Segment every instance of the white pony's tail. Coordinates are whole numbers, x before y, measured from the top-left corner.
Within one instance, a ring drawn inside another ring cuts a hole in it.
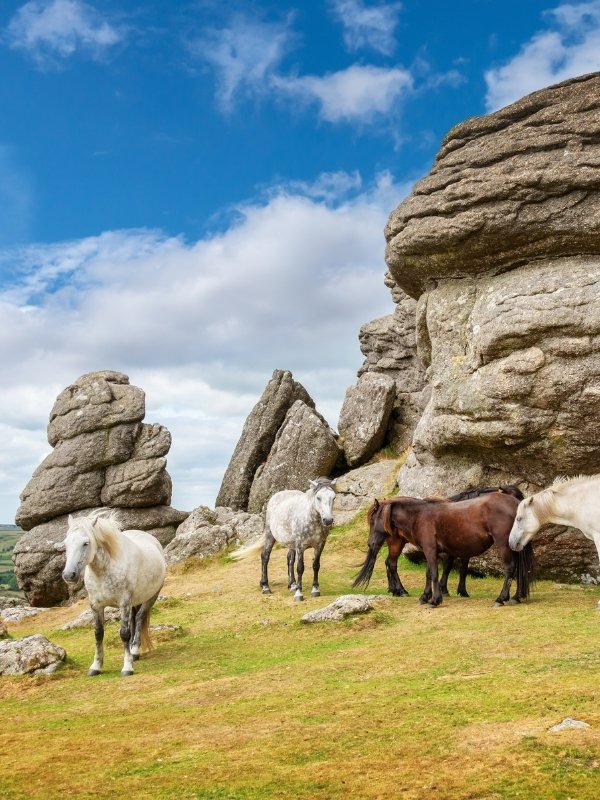
[[[255,541],[242,547],[230,554],[230,557],[235,560],[241,560],[262,550],[265,543],[265,535],[264,533]]]

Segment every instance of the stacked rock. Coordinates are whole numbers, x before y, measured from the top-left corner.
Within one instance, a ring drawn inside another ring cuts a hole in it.
[[[16,576],[30,603],[35,606],[54,605],[68,599],[67,587],[60,577],[65,555],[56,550],[55,544],[63,539],[67,528],[68,514],[104,507],[114,508],[119,524],[124,527],[149,531],[165,545],[174,537],[176,528],[188,515],[171,507],[171,479],[166,470],[166,456],[172,443],[169,431],[161,425],[143,423],[145,412],[145,396],[143,390],[130,384],[127,376],[119,372],[103,371],[83,375],[59,395],[51,411],[47,439],[54,449],[39,465],[22,493],[16,521],[26,532],[12,551]]]

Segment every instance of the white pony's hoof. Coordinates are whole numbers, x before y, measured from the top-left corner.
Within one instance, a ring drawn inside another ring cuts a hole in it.
[[[90,668],[87,673],[87,675],[91,677],[96,676],[101,674],[101,671],[99,670],[94,669]]]
[[[297,592],[294,596],[294,598],[293,598],[295,602],[300,602],[304,600],[303,594],[302,594],[299,592]]]
[[[319,590],[317,589],[318,590],[313,589],[311,592],[311,597],[320,597],[321,595]]]
[[[131,676],[134,674],[133,670],[122,670],[120,675],[124,677]]]
[[[272,593],[271,589],[267,586],[263,586],[265,587],[262,587],[262,594],[267,595]]]

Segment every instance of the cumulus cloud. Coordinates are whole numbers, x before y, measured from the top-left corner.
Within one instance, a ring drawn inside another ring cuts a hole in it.
[[[201,37],[188,43],[189,50],[193,56],[211,64],[217,76],[217,97],[222,110],[231,111],[235,96],[246,93],[254,94],[261,93],[269,89],[272,76],[293,43],[294,37],[290,28],[291,18],[283,22],[265,22],[239,13],[233,15],[225,27],[207,29]]]
[[[384,55],[391,55],[396,47],[395,32],[401,7],[398,2],[367,5],[361,0],[333,0],[330,4],[334,15],[343,27],[343,36],[346,47],[352,51],[368,48],[372,49]]]
[[[82,52],[93,58],[98,58],[110,48],[120,42],[125,36],[124,29],[111,24],[98,13],[95,8],[82,0],[31,0],[18,9],[10,21],[4,36],[12,48],[25,52],[41,65],[57,64],[78,52]]]
[[[380,115],[387,114],[409,94],[413,86],[413,80],[410,72],[399,67],[385,68],[368,65],[352,65],[346,69],[322,76],[274,77],[274,84],[282,93],[297,97],[309,103],[316,102],[322,119],[334,123],[344,121],[359,120],[367,123]]]
[[[225,231],[192,243],[151,230],[114,231],[77,241],[0,251],[0,264],[11,265],[11,277],[0,289],[0,335],[5,381],[12,389],[0,396],[0,417],[5,427],[0,446],[0,521],[9,522],[17,506],[17,496],[48,447],[44,436],[49,412],[58,392],[86,371],[120,369],[147,392],[147,421],[165,423],[174,436],[168,465],[174,481],[174,504],[185,509],[212,502],[246,416],[275,368],[291,369],[309,390],[333,426],[344,394],[362,361],[357,336],[361,323],[394,310],[383,280],[384,266],[382,228],[390,210],[411,187],[396,184],[387,172],[365,187],[357,174],[333,173],[319,177],[313,185],[291,183],[239,208],[236,221]]]
[[[485,75],[487,87],[486,106],[488,111],[493,111],[508,104],[533,91],[563,80],[600,69],[600,0],[590,2],[561,5],[547,12],[548,27],[538,32],[523,46],[518,54],[502,66],[488,70]]]

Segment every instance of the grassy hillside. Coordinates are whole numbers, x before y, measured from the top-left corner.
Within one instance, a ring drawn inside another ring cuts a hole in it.
[[[153,621],[183,625],[185,634],[157,642],[154,650],[137,664],[135,677],[120,678],[121,657],[116,624],[108,627],[106,673],[92,680],[84,675],[94,652],[92,630],[64,632],[58,628],[81,609],[56,609],[11,629],[14,636],[40,631],[67,649],[68,666],[51,678],[0,678],[2,708],[0,794],[3,800],[45,800],[68,797],[202,800],[343,800],[413,799],[478,800],[597,798],[600,773],[598,589],[540,583],[532,601],[520,607],[491,608],[500,580],[470,580],[471,599],[447,598],[439,610],[417,605],[423,578],[422,568],[402,563],[402,575],[412,597],[386,601],[379,611],[338,624],[303,626],[300,615],[347,591],[363,552],[365,529],[363,522],[333,532],[322,559],[322,598],[295,605],[285,587],[285,553],[275,550],[272,561],[272,597],[258,593],[259,561],[230,563],[224,558],[186,564],[170,573],[165,589],[170,599],[158,606]],[[553,734],[546,729],[569,715],[587,721],[593,727]],[[384,566],[379,562],[371,588],[374,594],[385,590]]]
[[[13,570],[13,565],[11,555],[13,548],[23,532],[19,529],[0,527],[0,596],[3,596],[18,593],[18,585]]]

